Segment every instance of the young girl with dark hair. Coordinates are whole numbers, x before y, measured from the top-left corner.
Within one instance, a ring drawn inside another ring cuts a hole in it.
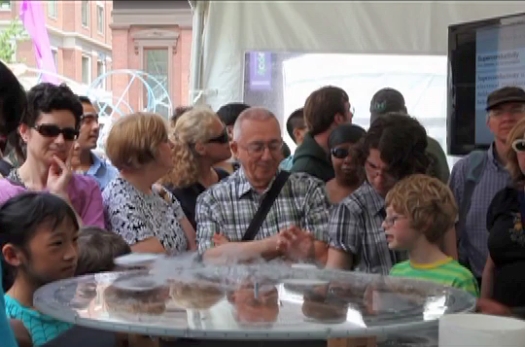
[[[78,247],[77,242],[79,226],[75,213],[67,202],[57,196],[47,193],[28,192],[20,194],[4,203],[0,208],[0,245],[2,253],[2,263],[4,270],[3,286],[6,291],[4,299],[8,318],[20,320],[31,337],[33,346],[40,346],[53,339],[71,327],[69,323],[61,322],[37,311],[33,305],[33,296],[36,290],[45,284],[74,276],[76,267]]]

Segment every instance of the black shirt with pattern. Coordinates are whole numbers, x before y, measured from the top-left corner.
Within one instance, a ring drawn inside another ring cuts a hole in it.
[[[525,234],[521,218],[519,197],[520,191],[512,187],[507,187],[496,194],[491,203],[487,215],[487,229],[489,232],[488,245],[489,253],[495,265],[493,281],[493,299],[501,303],[511,307],[518,307],[525,306]]]

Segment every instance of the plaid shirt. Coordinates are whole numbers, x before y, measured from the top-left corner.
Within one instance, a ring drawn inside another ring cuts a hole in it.
[[[464,234],[460,234],[462,230],[457,230],[457,236],[460,240],[459,249],[458,248],[459,257],[462,262],[468,262],[470,269],[476,277],[481,277],[488,255],[488,239],[489,233],[487,229],[487,215],[488,209],[494,197],[498,192],[512,183],[511,176],[504,166],[499,162],[494,154],[495,149],[493,143],[487,151],[488,160],[484,170],[482,173],[478,183],[472,192],[470,209],[466,216],[465,227]],[[449,183],[450,188],[454,195],[458,206],[461,206],[464,189],[469,169],[468,156],[458,161],[453,167]]]
[[[221,233],[231,241],[237,242],[241,241],[265,194],[257,194],[252,188],[241,168],[225,180],[211,187],[199,196],[196,207],[197,237],[198,248],[201,253],[213,246],[212,238],[215,233]],[[293,173],[286,182],[267,215],[258,233],[254,239],[259,240],[270,237],[291,226],[297,226],[313,234],[316,239],[324,242],[328,242],[327,228],[329,220],[329,214],[330,204],[326,195],[323,182],[306,174],[298,173]]]
[[[354,265],[356,271],[388,275],[391,268],[398,262],[407,259],[407,252],[392,252],[388,247],[384,230],[381,225],[386,216],[384,205],[384,200],[373,188],[369,183],[365,182],[355,191],[341,202],[333,211],[329,226],[330,238],[330,246],[344,251],[351,254],[355,260]]]

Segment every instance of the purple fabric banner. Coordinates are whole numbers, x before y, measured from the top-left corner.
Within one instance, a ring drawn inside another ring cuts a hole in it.
[[[53,74],[56,74],[56,68],[53,57],[49,38],[45,22],[44,10],[40,1],[32,0],[31,1],[23,0],[20,4],[20,18],[33,43],[38,69],[52,73],[49,75],[42,73],[42,82],[47,82],[55,84],[59,84],[59,79]]]
[[[264,91],[272,89],[272,59],[271,52],[250,52],[250,61],[249,65],[250,67],[249,82],[250,90],[257,91]]]

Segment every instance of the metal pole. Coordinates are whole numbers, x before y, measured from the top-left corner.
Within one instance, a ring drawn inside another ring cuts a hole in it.
[[[206,101],[202,92],[202,82],[201,78],[203,51],[203,42],[204,21],[206,2],[204,1],[190,1],[190,5],[193,9],[192,44],[190,72],[189,102],[191,105],[203,103]]]

